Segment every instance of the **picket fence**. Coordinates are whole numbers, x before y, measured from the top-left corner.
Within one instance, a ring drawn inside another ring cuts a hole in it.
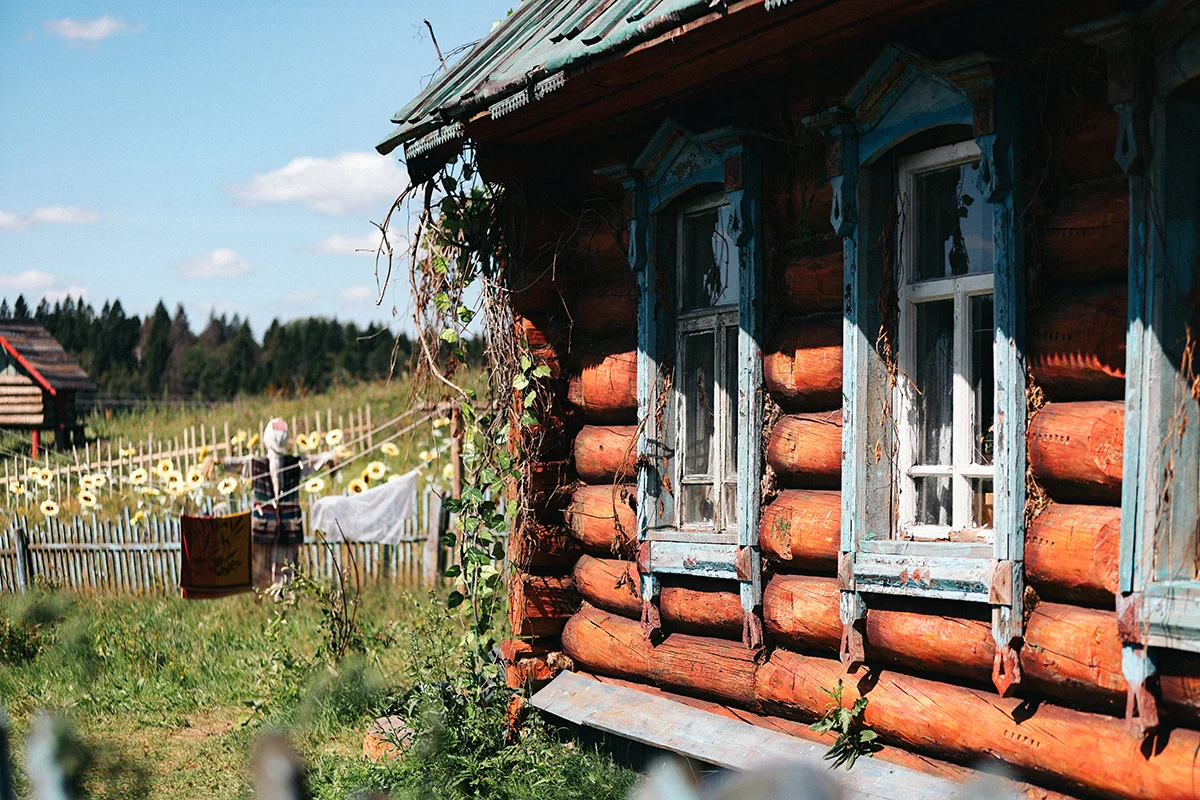
[[[19,592],[38,584],[83,593],[169,594],[178,590],[180,562],[180,524],[178,516],[149,516],[134,522],[127,511],[122,517],[108,521],[76,517],[69,521],[52,518],[31,525],[25,517],[14,517],[7,528],[0,531],[0,592]],[[452,555],[441,544],[443,528],[443,508],[441,497],[428,486],[418,498],[418,517],[406,522],[403,540],[396,544],[330,542],[319,536],[308,536],[300,549],[300,567],[315,578],[332,579],[338,571],[354,565],[363,584],[391,582],[406,588],[434,587]]]
[[[51,499],[61,504],[79,491],[81,477],[102,473],[106,479],[104,485],[92,490],[101,502],[113,495],[127,490],[129,474],[140,467],[150,470],[161,460],[170,460],[185,475],[208,456],[218,459],[249,454],[248,439],[263,430],[266,420],[260,420],[256,425],[242,430],[244,439],[226,422],[221,425],[193,425],[182,429],[178,435],[166,437],[150,435],[141,440],[118,439],[92,443],[62,451],[45,448],[37,461],[23,455],[6,458],[0,466],[4,488],[12,481],[24,481],[32,466],[46,474],[46,485],[29,485],[40,500]],[[370,404],[336,411],[329,408],[289,419],[292,436],[321,436],[320,449],[325,449],[324,437],[331,431],[340,429],[344,446],[363,456],[374,450],[377,438],[386,438],[391,424],[376,425]],[[28,501],[6,491],[0,491],[0,509],[18,507]],[[436,411],[440,406],[415,407],[390,423],[417,413]]]

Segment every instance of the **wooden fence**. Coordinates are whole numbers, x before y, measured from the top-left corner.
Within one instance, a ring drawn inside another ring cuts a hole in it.
[[[178,516],[150,516],[133,523],[128,513],[112,522],[76,517],[69,521],[52,518],[33,525],[24,517],[14,517],[6,529],[0,530],[0,592],[15,592],[39,584],[85,593],[104,592],[144,594],[175,593],[179,583],[180,551],[180,525]],[[352,559],[364,583],[393,582],[407,588],[430,587],[436,585],[450,555],[440,543],[443,517],[441,497],[428,487],[418,499],[417,519],[406,521],[404,538],[399,544],[353,543],[330,543],[321,538],[307,537],[300,550],[300,566],[313,577],[329,579]]]
[[[163,459],[169,460],[185,475],[208,455],[217,459],[250,454],[250,438],[261,433],[267,420],[260,420],[257,425],[236,432],[227,422],[222,425],[192,425],[180,431],[179,435],[155,438],[152,434],[139,441],[120,439],[93,443],[63,451],[44,450],[41,458],[35,460],[22,456],[5,459],[0,467],[4,488],[12,481],[25,481],[33,466],[46,476],[36,488],[40,497],[61,502],[74,496],[81,486],[80,478],[98,474],[105,476],[105,485],[91,489],[101,500],[127,488],[129,475],[138,468],[150,470]],[[289,419],[293,438],[300,435],[320,437],[320,449],[326,449],[325,436],[331,431],[341,431],[342,445],[358,454],[372,451],[378,438],[388,437],[387,425],[376,427],[371,406],[367,405],[336,412],[331,408]],[[7,491],[0,491],[0,507],[12,508],[21,502],[19,497]],[[413,409],[409,412],[433,411],[436,407]]]

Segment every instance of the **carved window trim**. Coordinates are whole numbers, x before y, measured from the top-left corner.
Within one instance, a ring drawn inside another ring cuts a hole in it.
[[[864,661],[865,612],[871,594],[891,594],[985,602],[991,606],[996,655],[992,677],[1000,694],[1009,694],[1022,678],[1018,652],[1023,636],[1023,571],[1025,476],[1024,260],[1020,197],[1019,109],[1016,85],[1001,63],[973,55],[938,66],[903,48],[889,45],[848,95],[842,105],[806,121],[829,135],[828,171],[833,191],[831,225],[842,238],[845,279],[843,385],[842,540],[838,574],[841,592],[842,660],[852,669]],[[886,158],[895,146],[914,136],[948,126],[971,129],[981,155],[978,191],[993,208],[995,319],[995,484],[994,538],[992,544],[898,541],[893,536],[897,510],[893,452],[895,432],[887,425],[891,396],[887,342],[880,344],[880,331],[895,327],[876,312],[896,286],[878,246],[889,226],[885,209],[894,203],[895,172]]]
[[[1175,109],[1185,90],[1193,94],[1189,130],[1200,122],[1200,10],[1185,2],[1155,4],[1140,16],[1124,15],[1081,26],[1072,33],[1107,50],[1109,99],[1119,119],[1118,138],[1114,158],[1128,177],[1130,202],[1129,293],[1120,559],[1116,607],[1123,650],[1122,667],[1128,686],[1126,718],[1135,735],[1146,735],[1158,727],[1156,650],[1176,648],[1200,653],[1200,569],[1190,577],[1172,576],[1172,565],[1199,546],[1197,488],[1200,483],[1200,410],[1182,360],[1173,355],[1184,343],[1189,322],[1199,318],[1186,299],[1200,284],[1193,265],[1200,254],[1200,192],[1177,193],[1176,186],[1199,177],[1193,138],[1181,132]],[[1175,558],[1160,559],[1160,549],[1174,550]]]
[[[670,120],[663,124],[634,163],[605,169],[600,172],[622,182],[627,191],[630,239],[629,260],[639,282],[638,363],[639,434],[638,439],[638,550],[643,630],[653,638],[662,630],[658,606],[662,574],[734,580],[738,583],[743,611],[743,642],[753,650],[763,646],[761,614],[762,592],[758,536],[762,458],[760,436],[745,435],[738,437],[737,514],[736,536],[678,529],[674,509],[676,488],[672,448],[668,388],[676,346],[677,298],[666,290],[677,264],[660,262],[657,231],[675,225],[679,199],[696,191],[720,192],[730,209],[727,235],[737,245],[739,266],[737,428],[749,433],[762,430],[762,273],[760,230],[761,182],[759,148],[753,138],[731,128],[695,135]]]

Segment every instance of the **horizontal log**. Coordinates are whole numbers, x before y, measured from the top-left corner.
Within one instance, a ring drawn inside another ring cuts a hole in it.
[[[664,688],[676,688],[691,694],[725,700],[749,706],[754,706],[755,653],[737,642],[679,633],[672,634],[654,647],[643,633],[640,623],[585,604],[568,622],[562,633],[564,651],[581,667],[595,672],[646,681]]]
[[[738,593],[715,588],[705,589],[667,584],[661,587],[659,606],[665,630],[741,639],[743,623],[741,603]],[[642,604],[640,596],[640,579],[635,562],[584,556],[575,563],[574,579],[581,598],[598,608],[633,619],[640,619]]]
[[[638,295],[637,285],[631,272],[626,268],[614,275],[589,280],[581,290],[572,313],[572,318],[576,331],[590,337],[601,339],[613,337],[634,337],[637,331]]]
[[[564,460],[547,460],[530,463],[526,469],[527,502],[532,509],[540,515],[552,512],[557,513],[561,512],[569,501],[575,479],[571,462]],[[554,518],[561,519],[561,515]]]
[[[0,427],[5,426],[40,426],[46,423],[46,417],[42,414],[0,414]]]
[[[837,411],[789,415],[782,417],[773,428],[767,449],[767,462],[774,470],[780,485],[792,488],[837,488],[840,484],[842,425],[841,410]]]
[[[1138,739],[1129,735],[1124,720],[1040,703],[1030,705],[1021,699],[1003,699],[991,691],[958,686],[887,670],[873,670],[857,680],[834,658],[804,655],[777,648],[757,670],[753,654],[741,645],[712,638],[673,634],[652,648],[637,622],[586,605],[569,621],[563,633],[564,649],[579,666],[594,672],[647,681],[661,687],[724,700],[777,714],[811,720],[820,716],[831,700],[826,693],[843,681],[843,703],[849,707],[862,693],[868,698],[862,722],[889,742],[968,764],[994,757],[1025,776],[1070,790],[1112,797],[1189,797],[1200,782],[1200,766],[1194,755],[1200,748],[1200,732],[1177,728],[1145,752]]]
[[[38,386],[31,382],[27,384],[0,386],[0,398],[5,400],[21,398],[32,398],[40,400],[43,395],[43,390]]]
[[[1097,283],[1122,280],[1127,273],[1129,208],[1128,184],[1123,176],[1114,180],[1080,187],[1076,192],[1061,199],[1042,232],[1043,262],[1046,276],[1059,283]]]
[[[775,562],[783,569],[831,575],[835,572],[840,545],[841,492],[825,490],[783,490],[764,509],[759,529],[760,548],[764,556]]]
[[[522,570],[557,568],[565,569],[574,564],[581,552],[578,541],[571,536],[565,525],[559,524],[550,524],[540,521],[531,515],[527,515],[513,531],[508,545],[509,556],[514,566]]]
[[[560,354],[563,349],[563,336],[559,326],[551,317],[543,315],[518,316],[515,318],[518,338],[526,340],[534,365],[545,365],[551,369],[551,378],[559,378],[562,373]]]
[[[1050,294],[1029,318],[1028,363],[1034,380],[1051,400],[1123,399],[1125,385],[1127,290],[1125,284],[1106,284],[1094,287],[1075,287]]]
[[[7,374],[5,375],[0,375],[0,387],[25,386],[37,386],[31,377],[20,374]],[[38,389],[39,393],[42,390]]]
[[[24,400],[13,401],[7,398],[0,398],[0,415],[18,415],[41,414],[44,410],[44,406],[40,398],[36,398],[33,402],[28,402]]]
[[[561,633],[567,620],[579,607],[580,600],[571,576],[540,576],[514,571],[509,578],[509,622],[512,633],[516,636],[552,636]]]
[[[839,315],[817,315],[788,325],[777,333],[767,348],[763,358],[763,382],[774,400],[787,411],[823,411],[842,407],[842,322]]]
[[[542,256],[518,269],[511,282],[513,308],[520,315],[565,315],[573,307],[581,285],[581,277],[576,271],[569,269],[566,263],[560,258],[557,263],[552,253],[547,252]]]
[[[1021,656],[1028,692],[1110,712],[1122,712],[1127,688],[1122,672],[1122,653],[1114,612],[1043,602],[1030,611]],[[990,623],[982,620],[873,607],[866,614],[866,651],[868,664],[892,664],[925,674],[943,675],[984,684],[990,681],[995,653]],[[774,575],[763,592],[764,625],[775,641],[798,651],[836,653],[840,641],[839,597],[836,579],[810,576]],[[1185,658],[1171,665],[1172,680],[1163,683],[1162,701],[1188,719],[1200,716],[1200,659]]]
[[[636,437],[637,427],[633,425],[585,425],[577,436],[574,445],[575,467],[579,478],[587,483],[596,484],[610,483],[630,480],[635,477],[636,447]]]
[[[1085,102],[1061,110],[1071,115],[1069,122],[1064,126],[1061,143],[1055,150],[1057,164],[1064,184],[1069,185],[1119,174],[1120,170],[1115,158],[1116,146],[1119,128],[1117,115],[1112,106],[1099,97],[1090,102]]]
[[[1112,608],[1117,584],[1121,511],[1119,507],[1069,504],[1051,504],[1033,519],[1026,536],[1025,551],[1026,579],[1044,599],[1106,606]]]
[[[585,419],[592,422],[623,423],[636,422],[638,404],[637,395],[637,351],[628,342],[622,340],[581,347],[577,355],[577,366],[571,370],[568,388],[568,400],[581,410]]]
[[[1043,704],[1031,707],[1018,699],[1003,699],[992,693],[885,670],[843,683],[843,705],[850,706],[860,695],[868,699],[862,718],[865,725],[880,734],[885,741],[910,747],[925,753],[970,764],[984,758],[999,760],[1023,776],[1070,790],[1118,798],[1191,797],[1200,783],[1200,766],[1194,755],[1200,748],[1200,732],[1176,729],[1149,755],[1120,719]],[[825,692],[846,677],[840,661],[777,650],[756,673],[756,696],[768,711],[814,720],[829,703]]]
[[[1028,449],[1030,464],[1038,481],[1043,485],[1052,499],[1062,502],[1094,502],[1119,505],[1121,490],[1124,428],[1124,407],[1121,401],[1089,401],[1083,402],[1048,403],[1033,416],[1028,429]]]
[[[635,509],[636,486],[631,484],[582,486],[576,488],[565,514],[567,524],[572,536],[580,542],[584,550],[595,554],[610,555],[619,551],[623,545],[636,539],[637,525]]]
[[[781,297],[783,310],[786,314],[796,316],[815,313],[840,311],[843,297],[843,259],[841,247],[816,255],[798,252],[777,256],[776,270],[781,276],[782,287]]]

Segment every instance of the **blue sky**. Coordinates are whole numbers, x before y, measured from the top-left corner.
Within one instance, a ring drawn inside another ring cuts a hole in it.
[[[0,2],[0,297],[83,295],[98,308],[107,299],[120,297],[128,313],[146,314],[161,297],[172,308],[182,302],[196,330],[212,311],[248,316],[258,337],[271,319],[321,315],[361,321],[390,321],[395,306],[400,327],[407,314],[407,286],[400,285],[376,308],[373,258],[352,252],[370,241],[372,219],[379,220],[407,180],[402,165],[372,149],[393,127],[388,119],[426,84],[439,62],[421,20],[429,18],[444,52],[482,37],[518,0],[392,0],[378,3],[232,2],[213,0],[202,3]]]

